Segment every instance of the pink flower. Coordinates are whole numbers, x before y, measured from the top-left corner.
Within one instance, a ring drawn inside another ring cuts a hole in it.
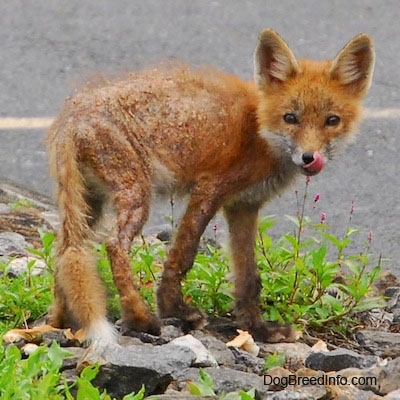
[[[314,197],[314,203],[318,202],[320,199],[320,195],[318,192]]]
[[[325,223],[326,219],[326,213],[324,212],[322,212],[320,216],[320,221],[323,225]]]

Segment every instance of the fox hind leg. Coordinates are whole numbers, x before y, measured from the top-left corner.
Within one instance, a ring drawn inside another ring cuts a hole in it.
[[[111,263],[114,282],[120,295],[120,300],[122,311],[123,322],[126,327],[138,331],[142,331],[157,335],[160,333],[160,325],[158,319],[151,313],[141,297],[134,282],[131,270],[131,264],[129,255],[131,243],[136,235],[139,234],[148,217],[151,191],[145,180],[141,180],[141,184],[135,183],[127,184],[120,181],[118,190],[114,191],[114,202],[117,215],[117,225],[106,246]]]
[[[208,181],[202,185],[201,181],[193,191],[185,213],[180,223],[174,244],[168,255],[161,283],[157,291],[158,309],[161,318],[176,317],[182,320],[184,329],[198,329],[204,322],[204,317],[202,313],[194,307],[188,304],[184,301],[181,289],[181,283],[187,272],[192,266],[197,250],[200,238],[209,222],[217,210],[220,202],[220,197],[218,192],[211,188],[219,187]]]

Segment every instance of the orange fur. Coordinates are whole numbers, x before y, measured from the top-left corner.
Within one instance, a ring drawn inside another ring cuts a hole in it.
[[[64,109],[48,132],[47,141],[52,171],[58,183],[58,201],[62,223],[58,239],[58,246],[55,301],[50,320],[56,326],[68,325],[82,330],[90,340],[109,332],[105,324],[105,296],[94,270],[94,264],[86,243],[100,216],[105,202],[111,199],[117,214],[116,228],[106,243],[115,283],[120,295],[124,321],[130,328],[158,334],[160,327],[158,319],[150,313],[139,295],[131,274],[128,254],[132,240],[141,230],[148,217],[152,193],[170,194],[179,193],[189,194],[188,206],[180,224],[174,245],[168,255],[163,276],[158,291],[158,309],[161,317],[179,317],[194,327],[204,318],[200,312],[183,301],[180,284],[193,262],[201,234],[218,209],[223,208],[228,222],[236,280],[237,316],[243,327],[250,330],[257,339],[268,341],[293,340],[291,327],[263,322],[258,305],[260,282],[255,265],[254,248],[258,211],[267,200],[284,189],[300,173],[311,175],[320,172],[326,161],[333,156],[337,148],[351,137],[360,116],[360,101],[367,93],[372,76],[374,57],[371,41],[365,34],[351,40],[333,61],[298,60],[280,36],[271,30],[263,30],[260,35],[255,54],[255,84],[210,68],[192,69],[183,65],[162,67],[133,74],[127,78],[85,88],[66,101]]]

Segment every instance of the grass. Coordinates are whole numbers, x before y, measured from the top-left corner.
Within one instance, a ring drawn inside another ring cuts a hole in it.
[[[294,225],[294,232],[285,234],[276,240],[268,233],[276,221],[273,217],[265,217],[260,222],[256,247],[258,268],[262,281],[261,306],[265,319],[290,322],[306,330],[314,327],[327,329],[345,336],[357,323],[357,313],[384,305],[381,298],[371,296],[371,289],[380,272],[382,260],[372,260],[370,253],[372,234],[368,232],[363,249],[356,251],[350,251],[354,238],[362,233],[351,226],[354,209],[352,204],[347,226],[342,237],[335,236],[326,222],[326,214],[318,212],[319,194],[310,199],[308,178],[302,193],[296,192],[297,212],[295,216],[288,217]],[[72,398],[71,390],[81,394],[78,398],[111,399],[106,393],[102,393],[90,383],[97,370],[86,370],[72,387],[63,381],[60,371],[60,360],[67,354],[55,344],[49,348],[41,347],[27,359],[22,359],[19,350],[14,346],[0,347],[0,397],[6,399]],[[41,249],[29,249],[30,253],[44,260],[49,268],[43,275],[37,276],[32,275],[33,262],[28,265],[28,271],[16,278],[8,275],[8,264],[0,264],[0,335],[13,328],[26,326],[45,314],[52,301],[54,246],[54,234],[50,232],[40,232],[43,245]],[[206,251],[199,253],[183,287],[184,298],[210,315],[225,315],[233,310],[232,284],[228,278],[230,274],[228,257],[225,250],[208,245]],[[162,262],[166,256],[166,248],[161,242],[149,243],[143,240],[132,248],[132,270],[139,285],[140,291],[152,310],[155,310],[155,287],[162,273]],[[115,321],[120,315],[118,294],[112,282],[111,270],[104,245],[98,244],[94,249],[98,257],[98,269],[109,291],[109,303],[110,317]],[[211,383],[205,374],[192,390],[202,390]],[[143,392],[124,399],[143,399]],[[251,398],[251,393],[241,393],[242,398]],[[270,359],[267,364],[277,363],[281,360]],[[306,216],[306,209],[311,209],[312,217]],[[86,390],[92,397],[85,397]]]

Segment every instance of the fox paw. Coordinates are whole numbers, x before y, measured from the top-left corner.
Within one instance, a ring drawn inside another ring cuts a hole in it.
[[[159,336],[161,333],[161,324],[158,318],[150,312],[140,318],[127,318],[125,317],[122,321],[122,327],[123,331],[130,331],[143,332],[148,333],[155,336]]]
[[[293,342],[297,340],[300,336],[300,332],[295,330],[290,324],[281,324],[275,321],[262,321],[249,327],[249,330],[255,340],[266,343]]]
[[[206,322],[205,316],[196,308],[187,304],[182,301],[177,304],[173,307],[164,307],[159,305],[159,312],[160,318],[164,319],[169,318],[178,318],[181,322],[181,329],[185,332],[192,330],[200,329],[205,326]]]

